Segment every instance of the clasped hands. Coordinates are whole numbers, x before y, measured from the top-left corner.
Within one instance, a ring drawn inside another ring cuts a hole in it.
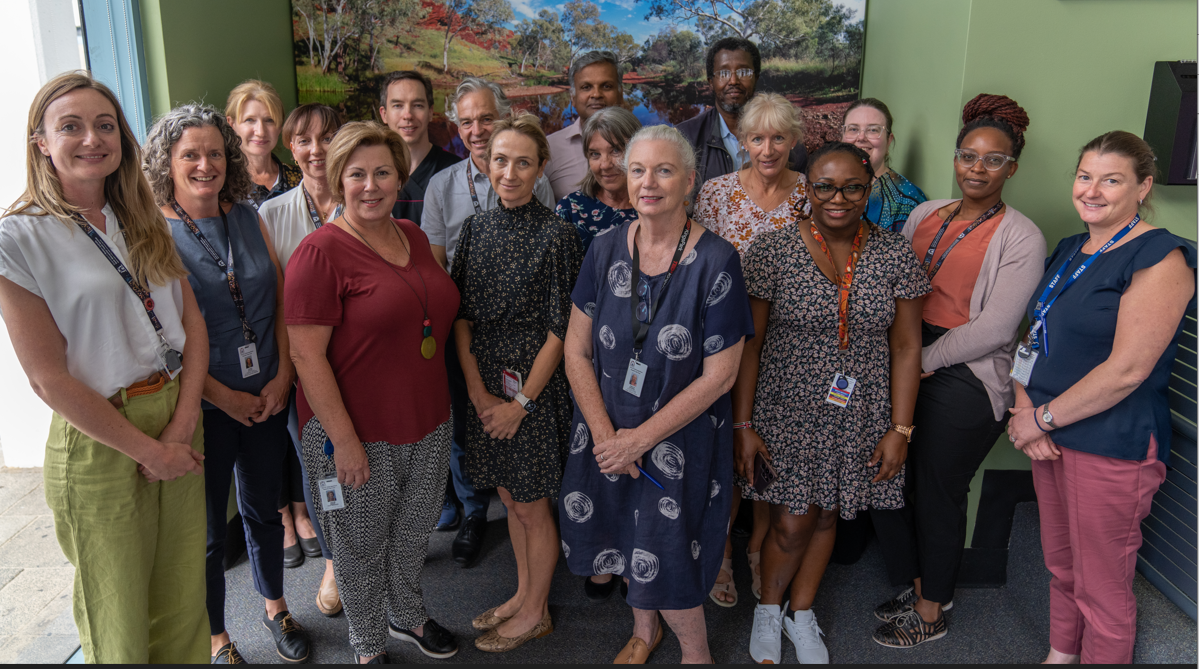
[[[472,399],[477,414],[483,425],[484,431],[490,438],[504,440],[511,439],[517,432],[523,419],[529,413],[518,402],[505,400],[488,393],[481,396],[476,400]]]
[[[655,444],[645,443],[637,429],[622,429],[613,431],[610,425],[591,432],[594,442],[593,453],[602,473],[606,475],[628,474],[635,479],[641,475],[636,466],[641,464],[643,455]]]
[[[1048,432],[1043,431],[1037,423],[1036,414],[1036,408],[1031,406],[1023,407],[1018,406],[1008,409],[1011,414],[1007,427],[1008,436],[1014,448],[1023,452],[1033,460],[1056,460],[1062,455]]]

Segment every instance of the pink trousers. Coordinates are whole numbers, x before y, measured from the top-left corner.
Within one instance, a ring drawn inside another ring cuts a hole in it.
[[[1062,457],[1053,461],[1033,461],[1032,468],[1040,515],[1041,539],[1046,565],[1052,575],[1050,587],[1051,647],[1062,653],[1080,655],[1083,663],[1131,664],[1136,633],[1136,602],[1132,588],[1137,552],[1142,543],[1141,522],[1149,514],[1153,496],[1165,478],[1166,468],[1157,458],[1157,441],[1151,437],[1147,458],[1141,461],[1120,460],[1059,447]]]

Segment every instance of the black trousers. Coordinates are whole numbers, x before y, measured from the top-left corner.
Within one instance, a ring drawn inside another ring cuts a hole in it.
[[[292,447],[287,431],[287,413],[281,412],[261,423],[246,427],[217,408],[203,410],[205,445],[205,481],[208,528],[206,573],[207,601],[211,632],[214,636],[225,631],[224,613],[226,589],[223,566],[227,524],[227,511],[232,475],[237,477],[237,503],[243,522],[254,587],[264,598],[274,600],[283,596],[283,526],[277,504],[286,454]]]
[[[905,506],[897,510],[872,510],[871,515],[893,585],[902,585],[920,577],[922,596],[927,600],[944,604],[952,601],[966,537],[967,501],[970,485],[979,467],[1004,429],[1008,417],[995,421],[992,405],[985,388],[963,362],[940,370],[921,382],[914,418],[915,429],[906,462]],[[925,324],[924,344],[928,345],[946,330]]]

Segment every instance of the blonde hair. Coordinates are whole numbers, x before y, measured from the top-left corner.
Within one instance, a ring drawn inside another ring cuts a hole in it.
[[[386,146],[392,155],[395,167],[400,176],[400,189],[409,180],[410,155],[406,144],[400,136],[388,127],[375,121],[354,121],[342,126],[333,139],[326,158],[328,184],[337,202],[344,203],[344,192],[342,184],[342,176],[349,158],[358,148],[366,146]]]
[[[743,108],[738,124],[738,139],[743,143],[751,133],[760,133],[770,130],[780,132],[797,141],[802,141],[804,126],[795,107],[784,97],[775,93],[758,93]]]
[[[83,210],[66,201],[62,185],[51,158],[42,154],[36,142],[45,135],[44,121],[48,107],[59,98],[80,89],[95,90],[105,97],[114,107],[120,137],[121,159],[118,168],[104,180],[104,197],[123,227],[129,254],[130,271],[144,287],[150,283],[163,287],[187,274],[176,249],[168,224],[158,207],[141,168],[141,150],[115,96],[108,87],[92,78],[85,70],[58,75],[39,90],[30,108],[27,127],[27,185],[25,191],[9,209],[9,214],[50,215],[70,226],[74,226],[73,218]]]
[[[515,132],[533,140],[537,148],[539,167],[545,165],[550,156],[550,151],[547,137],[541,127],[539,118],[531,113],[522,111],[514,116],[504,118],[494,123],[487,151],[487,158],[490,162],[492,148],[501,132]]]
[[[279,99],[279,93],[275,92],[275,87],[258,79],[247,79],[229,91],[229,99],[225,101],[225,116],[229,117],[231,123],[240,123],[242,119],[242,114],[248,102],[260,102],[265,105],[267,111],[277,126],[283,128],[283,100]]]

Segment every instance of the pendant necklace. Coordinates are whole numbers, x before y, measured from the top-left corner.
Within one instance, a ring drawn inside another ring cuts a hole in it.
[[[432,359],[437,350],[436,341],[432,335],[431,320],[428,313],[429,300],[427,286],[419,270],[415,265],[415,260],[403,236],[395,229],[396,233],[409,256],[410,260],[417,275],[420,279],[424,290],[425,298],[423,302],[420,301],[420,294],[416,292],[414,287],[393,267],[391,263],[387,262],[346,217],[345,222],[362,240],[387,266],[399,278],[411,289],[421,305],[424,315],[422,326],[423,337],[420,349],[422,357],[426,359]],[[393,231],[396,224],[392,223]]]

